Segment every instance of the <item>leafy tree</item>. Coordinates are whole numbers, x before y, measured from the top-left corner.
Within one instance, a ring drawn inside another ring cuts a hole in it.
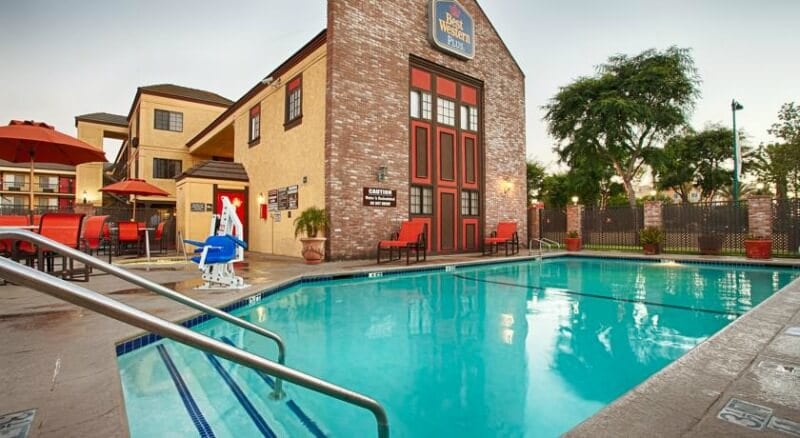
[[[776,197],[780,199],[787,198],[790,192],[796,193],[800,191],[800,145],[788,143],[777,143],[759,147],[754,164],[755,172],[761,181],[775,186]]]
[[[636,201],[633,180],[647,160],[653,149],[687,123],[689,114],[699,94],[698,87],[700,81],[688,49],[671,47],[664,51],[648,50],[636,56],[618,55],[610,57],[606,63],[598,67],[596,75],[589,77],[581,77],[563,88],[544,106],[549,133],[560,143],[556,149],[562,161],[574,168],[589,158],[608,165],[621,178],[628,197],[629,205],[634,206]]]
[[[526,162],[527,168],[527,182],[528,204],[532,203],[534,198],[541,193],[542,182],[545,177],[545,169],[543,165],[537,161],[534,160],[530,160]]]
[[[779,111],[778,118],[780,120],[772,125],[768,132],[773,135],[784,140],[785,142],[794,144],[800,148],[800,107],[796,106],[794,102],[783,104]]]
[[[624,193],[624,189],[621,184],[612,181],[613,173],[608,168],[600,166],[590,167],[588,164],[571,169],[570,171],[546,176],[543,181],[540,197],[547,207],[563,207],[570,203],[572,196],[578,196],[583,205],[597,205],[604,207],[608,205],[610,198],[619,193]]]
[[[701,189],[701,199],[712,200],[719,190],[723,187],[732,185],[733,177],[733,171],[721,166],[733,158],[733,151],[731,143],[732,131],[727,128],[712,125],[699,132],[687,128],[683,133],[669,139],[663,149],[654,151],[652,156],[651,163],[659,189],[671,189],[680,195],[682,202],[688,203],[692,186]]]

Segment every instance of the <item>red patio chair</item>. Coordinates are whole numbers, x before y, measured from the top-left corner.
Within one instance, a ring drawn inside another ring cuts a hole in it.
[[[490,236],[484,239],[483,255],[487,254],[486,250],[488,246],[489,251],[488,254],[499,251],[499,246],[502,245],[505,247],[506,256],[509,256],[509,246],[511,249],[513,255],[519,252],[519,240],[517,230],[517,224],[514,222],[499,222],[497,226],[497,230],[492,232]]]
[[[164,240],[166,236],[164,232],[165,222],[160,222],[156,227],[154,237],[154,243],[158,241],[159,247],[159,253],[163,254],[165,250],[166,244],[165,240]]]
[[[82,242],[83,250],[89,253],[90,255],[99,254],[101,249],[105,247],[108,254],[108,262],[111,263],[111,252],[109,248],[110,242],[105,236],[104,230],[107,228],[107,223],[108,215],[92,216],[87,218],[83,225]]]
[[[117,255],[121,254],[124,246],[135,247],[138,255],[140,252],[141,240],[139,230],[139,224],[136,222],[125,221],[116,223],[118,227],[117,240]]]
[[[0,226],[24,226],[29,225],[29,217],[25,215],[2,215],[0,218]],[[4,239],[0,241],[0,254],[9,257],[14,255],[15,244],[16,240],[12,239]]]
[[[378,242],[377,263],[381,264],[381,253],[384,249],[389,251],[389,261],[400,259],[403,249],[406,253],[406,263],[410,264],[410,251],[414,249],[416,256],[416,261],[419,261],[420,251],[423,255],[423,261],[426,261],[427,251],[427,244],[425,232],[425,223],[417,221],[406,221],[401,224],[400,231],[392,236],[392,240],[382,240]],[[395,247],[397,250],[397,258],[392,257]]]
[[[60,213],[47,213],[41,216],[39,227],[39,234],[74,249],[79,249],[82,223],[84,214]],[[48,250],[42,250],[40,261],[44,262],[44,266],[40,263],[39,268],[50,272],[59,274],[66,279],[74,279],[75,274],[83,274],[83,281],[88,281],[88,268],[75,269],[74,260],[67,257]],[[19,254],[28,260],[30,265],[37,254],[38,248],[29,242],[23,241],[19,245]],[[62,258],[62,269],[58,272],[54,272],[54,261],[57,255]],[[69,266],[66,265],[69,260]]]

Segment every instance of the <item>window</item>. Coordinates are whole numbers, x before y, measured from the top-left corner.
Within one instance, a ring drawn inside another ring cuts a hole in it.
[[[455,102],[439,97],[437,100],[437,122],[443,124],[452,126],[455,125]]]
[[[153,178],[166,179],[172,179],[179,175],[182,171],[182,161],[169,159],[153,158]]]
[[[53,193],[57,191],[58,187],[58,176],[39,176],[39,191]]]
[[[299,124],[302,118],[302,77],[298,76],[290,81],[286,86],[285,120],[285,128],[287,129]]]
[[[183,132],[183,113],[155,109],[155,129],[172,131],[177,132]]]
[[[460,114],[460,126],[462,130],[478,131],[478,113],[477,108],[471,106],[463,105],[462,104]]]
[[[13,174],[3,174],[3,189],[11,191],[20,191],[24,189],[28,190],[27,189],[26,184],[27,181],[25,175]]]
[[[260,117],[261,115],[260,104],[259,104],[250,109],[249,124],[249,134],[248,141],[250,146],[253,146],[259,142],[261,130],[260,125]]]
[[[479,192],[465,190],[461,192],[461,212],[462,216],[479,216],[480,212],[479,203]]]
[[[421,92],[413,89],[410,93],[410,116],[413,118],[421,118],[429,120],[431,119],[432,105],[432,99],[430,93]]]
[[[411,214],[432,214],[433,200],[433,193],[432,188],[428,187],[412,186],[411,189],[410,206]]]

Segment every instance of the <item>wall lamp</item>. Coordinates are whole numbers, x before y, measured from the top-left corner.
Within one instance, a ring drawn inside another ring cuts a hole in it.
[[[513,184],[508,180],[503,180],[501,183],[501,190],[502,190],[504,194],[508,194],[511,190],[513,188]]]
[[[84,190],[83,193],[83,204],[87,204],[88,200],[88,194],[86,190]]]
[[[261,205],[265,203],[265,198],[263,194],[263,192],[260,192],[257,199],[258,204]]]
[[[387,166],[383,165],[378,167],[376,176],[378,181],[382,182],[386,179],[388,168],[387,170]]]
[[[573,204],[577,205],[578,201],[579,201],[579,197],[575,195],[571,197],[571,200]]]

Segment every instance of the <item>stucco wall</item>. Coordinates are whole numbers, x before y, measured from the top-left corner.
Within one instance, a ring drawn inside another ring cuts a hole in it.
[[[205,158],[190,155],[186,146],[186,142],[211,123],[218,115],[224,111],[225,107],[170,98],[143,93],[140,97],[138,107],[139,132],[138,171],[138,177],[170,193],[170,197],[139,197],[138,200],[151,200],[157,202],[166,202],[175,201],[176,186],[174,179],[159,179],[153,178],[153,159],[157,158],[181,160],[184,171]],[[156,109],[183,113],[183,128],[181,132],[154,129]]]
[[[316,206],[321,208],[325,206],[324,155],[326,64],[326,48],[322,46],[314,51],[274,82],[244,104],[233,116],[235,161],[243,164],[250,178],[249,203],[249,248],[254,251],[291,256],[300,256],[301,243],[294,236],[293,220],[307,207]],[[258,198],[260,193],[267,199],[269,189],[298,185],[298,209],[281,211],[281,220],[277,221],[271,212],[267,221],[259,218]],[[285,95],[286,83],[302,72],[302,123],[289,129],[284,128]],[[248,143],[249,110],[259,102],[261,106],[261,135],[259,143],[250,147]],[[308,182],[303,183],[303,176]]]
[[[103,163],[89,163],[76,166],[76,182],[75,186],[76,202],[82,202],[84,190],[86,191],[88,202],[98,206],[102,204],[102,194],[98,191],[103,185]],[[101,150],[103,149],[104,139],[107,131],[122,135],[127,134],[127,128],[94,123],[81,120],[77,122],[77,138],[84,142]],[[107,156],[108,161],[112,161],[115,157]]]

